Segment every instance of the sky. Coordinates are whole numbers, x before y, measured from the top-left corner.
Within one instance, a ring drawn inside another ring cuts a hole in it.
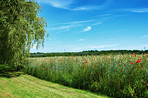
[[[32,53],[37,52],[42,52],[46,53],[55,52],[78,52],[88,50],[100,50],[98,51],[105,50],[141,50],[148,49],[148,0],[37,0],[41,7],[41,12],[39,12],[39,15],[45,18],[47,22],[47,27],[45,27],[46,33],[48,33],[49,35],[48,39],[45,35],[45,38],[44,49],[41,45],[39,49],[36,49],[34,44],[31,50]]]

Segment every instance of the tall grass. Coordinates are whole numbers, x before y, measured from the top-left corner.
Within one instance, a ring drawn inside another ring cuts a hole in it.
[[[148,97],[148,55],[103,55],[99,56],[87,56],[61,57],[57,57],[37,58],[32,58],[28,59],[28,64],[25,65],[24,72],[35,76],[44,79],[54,82],[73,87],[77,88],[90,90],[96,92],[108,95],[108,96],[121,97]]]

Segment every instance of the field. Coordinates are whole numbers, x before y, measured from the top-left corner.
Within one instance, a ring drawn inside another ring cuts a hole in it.
[[[85,56],[59,57],[35,58],[32,58],[28,59],[28,63],[25,65],[24,72],[29,74],[49,81],[76,88],[89,90],[95,92],[108,95],[108,96],[119,97],[148,97],[148,55],[138,55],[135,54],[131,55],[110,55],[90,56]]]
[[[0,98],[79,98],[107,98],[109,97],[101,96],[100,96],[96,94],[91,93],[87,91],[74,89],[69,87],[63,86],[59,84],[48,82],[50,81],[45,81],[34,77],[29,75],[22,75],[18,77],[8,78],[4,77],[0,77]]]

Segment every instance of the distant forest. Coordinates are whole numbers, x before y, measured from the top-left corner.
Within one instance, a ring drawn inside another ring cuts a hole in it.
[[[106,55],[110,54],[114,55],[121,54],[148,54],[148,50],[104,50],[100,51],[96,50],[87,50],[89,51],[75,52],[62,52],[48,53],[40,53],[42,52],[32,53],[31,52],[30,57],[46,57],[61,56],[80,56],[95,55]]]

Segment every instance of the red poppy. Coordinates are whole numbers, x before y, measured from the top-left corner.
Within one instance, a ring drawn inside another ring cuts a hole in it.
[[[133,56],[137,57],[136,54]]]
[[[119,65],[121,65],[120,62]]]
[[[143,67],[142,65],[141,67]]]
[[[148,57],[148,55],[145,56]]]
[[[145,83],[145,81],[142,82]]]
[[[85,61],[84,64],[85,62],[85,64],[89,62]]]
[[[109,64],[109,66],[110,66],[110,65]]]
[[[130,63],[133,64],[133,62]]]
[[[136,63],[141,63],[141,62],[138,58]]]
[[[133,55],[134,54],[130,55],[133,56]]]
[[[148,84],[147,85],[148,87]]]
[[[125,66],[126,68],[126,65]]]
[[[98,65],[93,65],[96,66]]]

